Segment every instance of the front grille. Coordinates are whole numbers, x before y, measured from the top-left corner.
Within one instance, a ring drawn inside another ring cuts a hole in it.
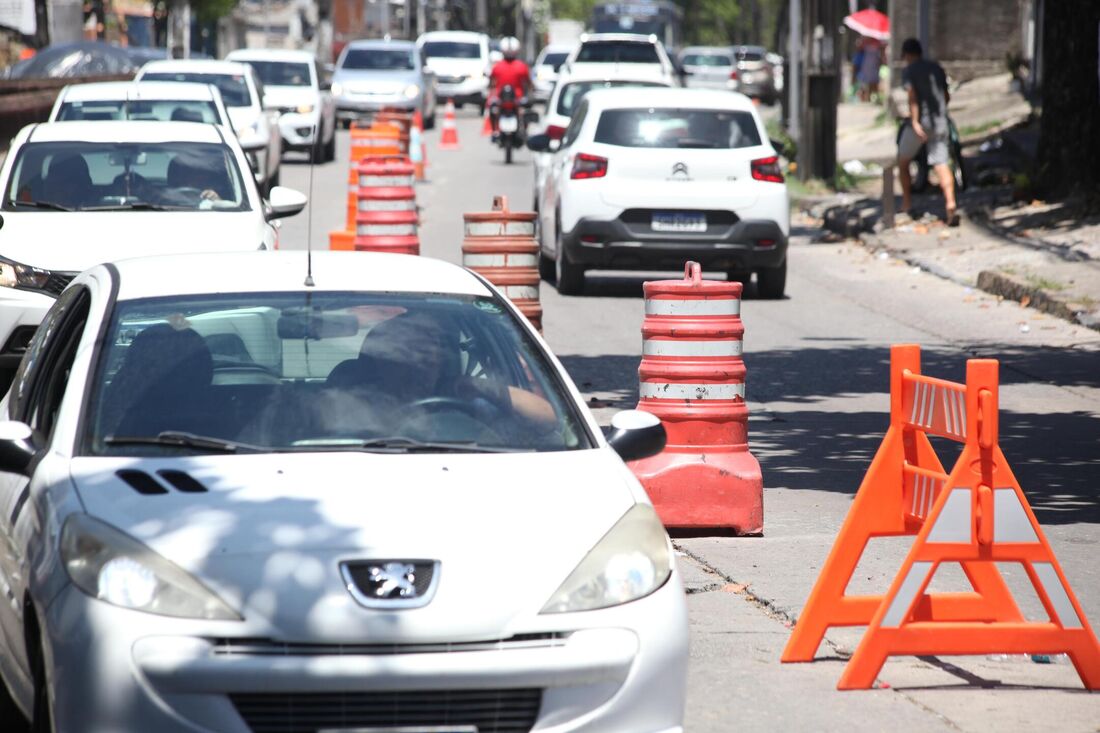
[[[530,731],[538,717],[542,695],[540,689],[504,689],[500,690],[458,690],[304,693],[238,693],[229,695],[231,701],[253,733],[315,733],[328,730],[385,729],[437,730],[441,733],[518,733]]]
[[[78,273],[60,272],[52,272],[42,288],[44,292],[57,296],[61,293]]]
[[[348,575],[360,593],[369,598],[375,598],[374,585],[370,578],[370,568],[391,561],[383,560],[375,561],[352,561],[344,563]],[[432,561],[397,561],[414,566],[413,583],[416,598],[421,598],[425,596],[432,584],[436,564]]]
[[[517,634],[506,639],[479,641],[393,644],[373,643],[324,644],[283,642],[262,638],[221,638],[212,640],[214,654],[222,656],[336,656],[428,654],[488,651],[504,651],[522,649],[558,647],[565,645],[569,636],[567,632]]]
[[[440,83],[449,84],[458,84],[463,82],[466,80],[466,76],[441,76],[443,75],[437,77],[437,81]]]

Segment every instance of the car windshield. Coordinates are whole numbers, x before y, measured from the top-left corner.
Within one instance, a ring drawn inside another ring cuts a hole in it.
[[[311,86],[310,64],[300,62],[293,62],[241,59],[253,67],[263,84],[269,86]]]
[[[663,87],[664,85],[658,83],[626,80],[594,80],[569,83],[563,87],[559,96],[556,110],[559,115],[571,116],[586,93],[594,89],[599,89],[619,87]]]
[[[654,44],[646,42],[614,41],[584,43],[576,56],[576,62],[620,63],[660,63],[660,59]]]
[[[26,144],[19,149],[4,201],[4,210],[24,210],[28,208],[71,210],[107,210],[153,208],[184,211],[241,211],[250,209],[241,174],[232,151],[225,144],[189,142],[143,143],[65,141]]]
[[[221,445],[268,451],[381,450],[395,451],[556,451],[592,447],[591,439],[555,371],[539,347],[497,299],[476,296],[348,292],[187,295],[121,302],[115,308],[96,369],[96,389],[86,409],[86,450],[98,455],[155,455]]]
[[[552,67],[555,72],[559,71],[560,67],[568,57],[568,52],[555,52],[553,53],[547,53],[543,58],[540,65]]]
[[[732,59],[726,55],[698,54],[691,53],[684,56],[682,62],[686,66],[700,66],[715,67],[732,66]]]
[[[758,62],[762,61],[764,58],[764,51],[756,49],[743,48],[735,50],[735,55],[739,61]]]
[[[423,53],[430,58],[446,58],[477,59],[481,57],[481,47],[478,43],[447,41],[430,41],[423,44]]]
[[[602,112],[595,133],[595,142],[627,147],[656,148],[710,148],[725,149],[751,147],[762,143],[754,117],[750,112],[728,110],[650,109],[615,109]]]
[[[223,74],[188,72],[154,72],[141,75],[141,81],[170,81],[212,84],[218,88],[227,107],[247,107],[251,105],[252,101],[247,82],[242,74]]]
[[[58,121],[99,120],[128,120],[187,121],[218,124],[226,121],[221,120],[217,106],[213,101],[193,100],[112,100],[108,101],[94,100],[66,102],[62,104],[58,114]]]
[[[415,68],[413,51],[406,49],[383,49],[365,48],[357,49],[353,48],[348,50],[340,67],[346,69],[392,71],[412,70]]]

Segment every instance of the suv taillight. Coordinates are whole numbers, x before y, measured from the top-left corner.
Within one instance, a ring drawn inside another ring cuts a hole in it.
[[[557,125],[548,125],[546,129],[546,134],[552,139],[561,140],[567,128]]]
[[[785,181],[779,165],[779,160],[777,156],[771,156],[769,157],[753,160],[751,164],[751,174],[753,179],[763,181],[781,183]]]
[[[608,159],[603,157],[584,153],[578,153],[574,159],[573,165],[570,176],[571,179],[579,179],[598,178],[606,176],[608,168]]]
[[[730,80],[738,80],[739,76],[739,72],[735,69],[731,71],[729,77]]]

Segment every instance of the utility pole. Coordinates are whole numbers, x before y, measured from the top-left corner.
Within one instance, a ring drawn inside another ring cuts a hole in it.
[[[418,0],[416,23],[417,38],[422,35],[427,31],[427,14],[428,4],[427,0]]]
[[[802,14],[801,0],[789,0],[789,19],[788,52],[789,72],[784,81],[788,88],[788,133],[801,147],[801,120],[802,108],[801,91],[802,62],[801,58],[802,38],[801,24]],[[802,178],[801,170],[798,177]]]
[[[801,35],[804,47],[810,52],[803,63],[802,81],[804,85],[805,102],[801,104],[798,146],[798,173],[801,180],[814,177],[832,181],[836,172],[837,101],[840,81],[839,46],[838,32],[843,18],[844,6],[834,0],[804,0],[801,24],[804,28]]]
[[[488,28],[488,0],[476,0],[475,19],[476,29],[480,32],[487,32]]]

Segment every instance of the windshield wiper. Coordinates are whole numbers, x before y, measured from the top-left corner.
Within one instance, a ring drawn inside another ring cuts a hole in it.
[[[164,431],[155,436],[109,436],[104,439],[104,443],[110,445],[152,445],[182,447],[204,450],[229,453],[244,452],[264,452],[268,449],[253,445],[180,431]]]
[[[9,201],[10,204],[17,207],[31,208],[70,212],[75,210],[58,203],[47,201],[33,201],[13,199]]]
[[[130,210],[164,211],[178,210],[183,207],[177,207],[167,206],[145,202],[128,202],[126,203],[112,204],[97,206],[83,207],[80,211],[107,211]]]
[[[517,452],[518,449],[497,447],[483,446],[471,441],[441,442],[420,441],[415,439],[403,436],[388,437],[371,439],[355,444],[351,444],[353,448],[404,453],[443,453],[447,452],[462,453],[502,453]]]

